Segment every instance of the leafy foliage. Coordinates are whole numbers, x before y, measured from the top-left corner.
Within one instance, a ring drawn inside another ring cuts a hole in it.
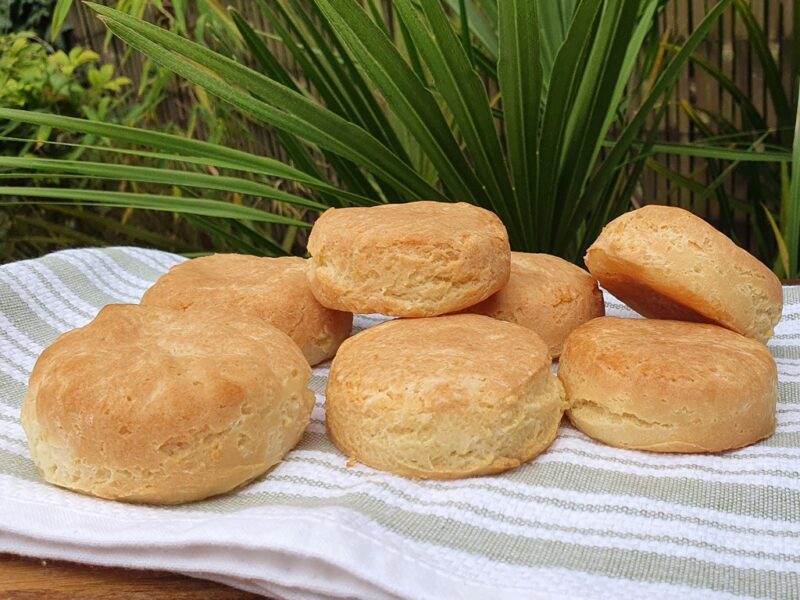
[[[113,65],[98,65],[98,55],[91,50],[75,47],[67,53],[60,50],[52,52],[31,33],[17,33],[0,36],[0,107],[22,108],[62,115],[90,117],[96,119],[106,119],[122,88],[131,83],[127,77],[115,77]],[[33,141],[19,144],[5,143],[1,154],[16,154],[28,151],[35,144],[40,146],[50,138],[51,127],[39,127],[33,133],[12,124],[1,131],[3,136],[33,137]]]
[[[54,0],[4,0],[0,5],[0,34],[24,31],[30,31],[43,38],[50,26],[51,12]]]
[[[495,211],[506,223],[515,249],[552,252],[576,261],[606,222],[627,208],[647,159],[655,152],[675,152],[713,159],[732,158],[741,163],[765,159],[749,149],[706,140],[700,144],[680,145],[658,142],[657,133],[667,97],[684,67],[731,0],[717,1],[680,47],[660,57],[657,17],[664,3],[658,0],[556,1],[545,0],[454,0],[422,2],[395,0],[396,26],[388,29],[377,3],[367,0],[364,6],[350,0],[255,0],[273,31],[260,31],[234,10],[226,22],[228,43],[217,51],[187,38],[179,28],[163,29],[126,12],[92,4],[111,32],[151,60],[275,132],[291,165],[233,150],[222,145],[83,120],[64,120],[24,111],[0,110],[0,118],[98,136],[111,142],[107,156],[146,156],[162,162],[147,172],[131,169],[117,173],[118,180],[177,192],[102,192],[84,198],[91,202],[145,207],[156,195],[159,208],[193,216],[197,225],[215,229],[218,239],[267,254],[292,248],[256,226],[257,221],[288,224],[291,239],[308,214],[333,206],[409,201],[420,198],[470,201]],[[8,167],[16,172],[65,175],[68,170],[96,183],[112,176],[101,164],[56,165],[31,159]],[[241,209],[209,211],[196,202],[198,170],[218,179],[215,190]],[[302,72],[302,77],[273,55],[271,41],[277,38]],[[35,195],[66,200],[77,196],[66,187],[44,187]],[[789,161],[789,151],[777,147],[772,158]],[[0,188],[0,195],[22,194],[20,188]],[[271,212],[257,218],[251,210]]]
[[[755,67],[763,74],[767,101],[762,110],[755,105],[748,90],[735,81],[718,66],[693,53],[690,59],[695,66],[717,83],[723,97],[719,104],[730,102],[734,108],[731,119],[724,118],[716,107],[704,106],[683,98],[678,105],[700,134],[720,146],[750,152],[755,156],[771,157],[770,164],[758,164],[752,161],[743,161],[720,152],[708,156],[705,165],[694,174],[687,176],[671,170],[663,164],[651,162],[650,166],[680,188],[693,192],[696,203],[713,199],[719,206],[721,228],[738,242],[742,243],[739,224],[746,219],[750,221],[756,251],[765,263],[772,264],[780,276],[791,278],[800,276],[797,265],[800,254],[797,241],[800,231],[800,190],[791,191],[788,164],[792,159],[792,147],[798,145],[795,130],[798,107],[797,99],[785,91],[781,74],[792,70],[791,57],[784,57],[782,64],[770,49],[766,30],[759,25],[750,2],[734,0],[733,11],[748,39]],[[668,44],[667,51],[677,53],[683,47],[679,44]],[[768,126],[768,111],[774,115],[774,126]],[[738,178],[740,185],[731,185],[733,179]],[[797,178],[791,177],[792,185]]]

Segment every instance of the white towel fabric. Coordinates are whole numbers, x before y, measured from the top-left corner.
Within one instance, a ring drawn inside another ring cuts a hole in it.
[[[299,446],[265,478],[231,495],[179,507],[150,507],[121,504],[83,496],[45,484],[32,465],[18,415],[30,371],[40,351],[61,332],[86,323],[107,303],[134,302],[159,275],[183,258],[137,247],[67,251],[0,267],[0,551],[96,564],[178,571],[281,598],[612,598],[642,596],[651,598],[800,597],[800,288],[785,288],[785,314],[770,345],[781,375],[777,434],[755,446],[720,455],[656,455],[601,446],[565,424],[552,448],[531,463],[502,475],[447,482],[415,482],[361,466],[347,467],[345,458],[324,435],[324,391],[327,365],[315,369],[312,386],[318,396],[312,422]],[[608,314],[632,315],[614,299],[607,297]],[[358,316],[356,329],[372,326],[381,318]]]

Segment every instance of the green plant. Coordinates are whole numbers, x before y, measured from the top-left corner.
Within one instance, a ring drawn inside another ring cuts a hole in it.
[[[0,187],[0,194],[158,209],[203,217],[229,218],[227,234],[263,252],[286,251],[286,246],[263,234],[253,235],[253,220],[304,228],[303,212],[332,206],[418,199],[464,200],[492,209],[506,222],[515,249],[552,252],[577,261],[605,222],[627,208],[647,156],[665,150],[703,156],[735,156],[737,160],[764,160],[751,152],[708,145],[655,144],[664,98],[693,52],[731,0],[720,0],[675,54],[660,63],[652,50],[641,60],[642,49],[651,48],[660,1],[616,0],[555,3],[548,0],[448,1],[455,13],[438,2],[393,1],[400,25],[389,31],[372,0],[364,8],[352,0],[257,2],[274,32],[300,67],[306,80],[301,83],[270,52],[267,35],[252,28],[236,10],[230,17],[259,70],[127,14],[92,4],[112,32],[151,60],[215,95],[252,119],[273,127],[292,165],[205,142],[138,129],[8,109],[0,110],[0,117],[113,139],[115,153],[160,159],[168,166],[145,169],[133,166],[120,173],[99,162],[47,162],[34,157],[9,167],[21,172],[81,176],[93,181],[108,178],[185,190],[182,196],[111,191],[78,192],[59,186],[36,188]],[[224,193],[277,201],[268,212],[214,198],[200,200],[188,194],[211,188]],[[274,209],[280,205],[294,207],[288,217]],[[200,166],[216,174],[192,172]],[[258,180],[243,179],[242,171]]]
[[[19,108],[69,116],[82,116],[100,120],[107,117],[122,88],[131,82],[127,77],[115,77],[113,65],[108,64],[98,65],[98,55],[91,50],[75,47],[67,53],[47,47],[32,34],[23,32],[0,36],[0,107]],[[34,136],[12,123],[9,127],[0,130],[3,136],[30,137],[31,141],[21,144],[4,143],[2,154],[17,154],[29,151],[34,144],[41,145],[49,139],[51,131],[50,126],[39,126]]]
[[[0,5],[0,34],[23,31],[32,31],[40,37],[44,37],[50,25],[51,10],[54,0],[4,0]]]
[[[249,139],[248,122],[225,105],[209,98],[201,88],[176,87],[171,73],[147,61],[127,68],[130,52],[116,54],[107,37],[101,52],[114,54],[119,68],[138,73],[136,90],[126,84],[124,96],[107,88],[123,81],[111,76],[112,66],[70,68],[76,60],[81,61],[94,54],[79,48],[58,54],[44,40],[30,37],[30,51],[41,61],[46,53],[54,55],[53,64],[70,61],[63,65],[70,72],[70,87],[105,89],[103,103],[96,103],[93,93],[81,95],[74,89],[69,98],[60,98],[57,106],[49,107],[35,84],[31,86],[33,93],[5,98],[0,104],[87,117],[94,120],[153,127],[189,136],[199,133],[217,141]],[[235,225],[219,221],[206,224],[196,216],[169,218],[163,213],[127,208],[88,206],[67,207],[50,204],[19,203],[20,198],[14,198],[0,210],[0,262],[39,255],[50,250],[78,245],[96,245],[142,243],[185,253],[210,250],[254,251],[253,241],[234,239],[230,245],[224,238]],[[52,131],[48,125],[40,130],[14,123],[0,140],[0,155],[30,154],[37,157],[61,157],[94,162],[102,153],[104,162],[145,166],[165,166],[163,159],[114,153],[102,137],[65,133],[44,139]],[[51,177],[46,173],[14,175],[15,166],[2,166],[0,176],[7,184],[48,185],[59,181],[76,189],[94,188],[147,193],[150,186],[137,182],[116,181],[112,178],[87,181],[79,176]],[[155,14],[164,25],[175,31],[187,31],[187,21],[180,2],[171,2],[172,12],[156,0],[118,0],[115,5],[132,14]],[[190,33],[200,40],[217,40],[228,45],[230,25],[226,26],[214,11],[193,6]],[[21,65],[43,80],[47,78],[46,62],[31,61]],[[14,77],[9,63],[13,53],[3,52],[8,67],[0,69],[5,76]],[[170,193],[181,194],[187,192],[174,186]],[[281,243],[291,246],[293,240],[285,236]],[[171,111],[162,111],[165,101],[169,101]],[[234,193],[225,199],[235,202],[238,196]],[[76,12],[74,21],[81,22],[81,15]],[[56,96],[47,92],[46,97],[52,101]],[[169,114],[178,116],[180,120],[170,120]],[[59,35],[56,26],[52,35]]]
[[[765,263],[773,265],[776,272],[783,277],[797,277],[799,221],[793,215],[800,213],[800,194],[791,191],[788,165],[791,160],[792,146],[797,144],[795,129],[797,102],[784,88],[782,73],[791,72],[800,65],[789,56],[781,61],[770,49],[766,30],[759,24],[750,2],[743,0],[733,0],[733,12],[747,36],[755,67],[762,73],[766,101],[763,108],[756,106],[748,89],[730,77],[719,67],[695,53],[690,59],[694,66],[715,81],[722,97],[714,108],[682,98],[679,105],[700,135],[720,146],[759,154],[771,152],[781,155],[780,160],[766,164],[735,160],[725,156],[710,155],[693,174],[679,173],[663,164],[651,160],[648,165],[680,188],[691,191],[696,204],[714,200],[720,208],[720,228],[738,242],[744,243],[741,224],[748,223],[753,237],[752,248]],[[719,109],[723,102],[730,102],[735,109],[731,119],[721,116]],[[666,51],[676,53],[682,49],[681,44],[666,44]]]

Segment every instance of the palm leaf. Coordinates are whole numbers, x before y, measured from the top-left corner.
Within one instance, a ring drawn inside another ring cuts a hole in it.
[[[69,200],[79,203],[88,203],[100,206],[120,206],[178,213],[195,214],[205,216],[229,219],[241,219],[301,227],[310,227],[310,224],[298,220],[269,213],[252,208],[209,199],[179,198],[173,196],[98,190],[88,190],[69,188],[10,186],[0,186],[0,196],[46,198]],[[27,202],[18,200],[14,202],[0,202],[0,204],[13,204],[17,205]]]
[[[358,5],[347,0],[317,0],[317,4],[327,17],[331,25],[383,95],[387,103],[412,134],[435,167],[447,191],[453,198],[486,205],[488,199],[481,184],[463,155],[453,134],[435,98],[419,79],[387,36]]]
[[[681,49],[666,66],[655,82],[635,114],[624,128],[609,151],[605,159],[592,179],[587,192],[575,205],[571,215],[560,220],[558,237],[567,236],[568,232],[576,229],[589,209],[598,202],[611,181],[618,166],[630,149],[636,137],[642,129],[660,98],[672,88],[684,65],[719,17],[729,6],[733,0],[720,0],[708,13],[689,37]]]
[[[111,164],[87,161],[73,161],[61,159],[48,159],[24,157],[8,157],[0,156],[0,167],[19,169],[28,169],[49,172],[67,172],[89,177],[116,178],[125,180],[210,189],[267,198],[318,210],[326,210],[325,205],[283,191],[267,185],[241,178],[215,176],[181,170]]]
[[[783,225],[784,237],[789,256],[789,266],[787,277],[797,277],[800,273],[800,143],[800,105],[796,111],[792,161],[790,192],[788,204],[785,211],[787,219]]]
[[[0,108],[0,118],[39,125],[48,125],[61,130],[105,137],[110,139],[175,153],[175,160],[192,160],[200,164],[205,164],[242,171],[257,173],[261,175],[291,180],[350,200],[357,203],[370,203],[369,199],[348,193],[277,160],[252,154],[220,145],[144,129],[44,113],[4,108]]]
[[[533,237],[538,220],[539,199],[536,194],[537,170],[537,153],[542,82],[538,17],[536,9],[537,3],[529,0],[498,0],[498,10],[500,41],[498,68],[498,81],[502,95],[503,121],[507,145],[508,158],[514,182],[514,195],[518,220],[523,230],[527,247],[536,247],[537,242]]]
[[[116,35],[160,65],[199,85],[237,108],[259,120],[286,131],[368,168],[374,175],[390,183],[405,194],[418,197],[442,197],[372,135],[315,102],[245,66],[174,34],[109,8],[90,3],[91,7],[105,18],[107,25]],[[290,106],[291,112],[284,110]]]
[[[505,164],[504,156],[489,107],[489,100],[484,86],[469,60],[441,6],[437,3],[422,3],[425,22],[411,0],[396,0],[394,6],[413,37],[415,44],[431,73],[438,90],[452,114],[455,124],[463,137],[476,172],[486,190],[491,208],[508,224],[510,235],[521,242],[519,227],[513,226],[518,222],[509,210],[508,200],[512,195],[512,189]]]

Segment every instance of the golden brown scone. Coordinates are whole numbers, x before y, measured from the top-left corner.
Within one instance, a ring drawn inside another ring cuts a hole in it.
[[[763,344],[718,326],[667,320],[624,319],[603,317],[582,325],[569,336],[561,356],[558,375],[566,388],[570,420],[579,429],[591,437],[613,446],[658,452],[702,453],[722,451],[746,446],[771,435],[776,428],[777,370],[773,358]]]
[[[334,309],[359,313],[377,313],[405,317],[433,316],[463,309],[483,300],[504,286],[508,280],[510,268],[510,249],[506,228],[492,212],[468,204],[422,201],[411,203],[327,210],[315,223],[308,241],[309,254],[308,275],[313,293],[322,304]]]
[[[326,406],[328,432],[334,444],[352,460],[411,478],[450,479],[496,473],[519,466],[542,452],[554,441],[565,406],[563,388],[551,372],[551,360],[545,344],[532,330],[479,315],[462,314],[441,317],[390,321],[367,330],[346,341],[334,359],[328,381]]]
[[[88,325],[62,335],[42,353],[33,369],[21,416],[33,459],[46,481],[69,489],[109,499],[156,504],[178,504],[225,493],[252,480],[278,463],[298,442],[310,418],[315,396],[308,388],[311,370],[299,349],[287,335],[256,317],[239,315],[234,320],[222,313],[207,313],[202,320],[189,313],[162,308],[133,305],[109,305]]]
[[[184,262],[174,267],[157,281],[144,295],[140,304],[186,310],[221,309],[230,313],[258,316],[290,336],[300,348],[310,364],[314,365],[332,357],[343,340],[349,336],[352,326],[352,314],[329,309],[321,305],[311,292],[305,273],[305,260],[297,257],[265,258],[234,254],[218,254]]]
[[[703,220],[680,208],[652,205],[627,213],[608,224],[588,251],[585,260],[588,269],[604,288],[626,303],[645,317],[714,323],[763,342],[770,338],[782,312],[783,299],[781,282],[766,266]]]
[[[535,254],[512,252],[511,276],[505,287],[484,301],[467,309],[467,311],[518,324],[533,330],[545,341],[553,358],[560,356],[565,339],[574,328],[585,322],[605,314],[603,296],[594,278],[581,268],[558,257],[546,254]]]

